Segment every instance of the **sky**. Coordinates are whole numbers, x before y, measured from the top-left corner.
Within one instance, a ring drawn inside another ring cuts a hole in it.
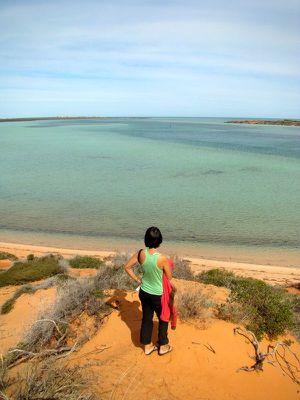
[[[179,0],[138,0],[88,0],[82,1],[70,0],[0,0],[0,117],[53,116],[158,116],[290,118],[300,118],[300,0],[295,0],[213,0],[207,1]]]

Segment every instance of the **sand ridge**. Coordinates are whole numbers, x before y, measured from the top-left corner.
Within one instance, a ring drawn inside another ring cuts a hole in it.
[[[132,400],[138,398],[145,400],[151,399],[167,400],[172,399],[203,400],[235,399],[252,400],[263,400],[270,398],[277,400],[290,399],[299,399],[298,387],[279,366],[275,367],[266,363],[263,372],[258,373],[236,372],[240,367],[253,364],[254,351],[252,345],[242,337],[232,333],[235,325],[219,320],[213,320],[203,329],[196,324],[179,322],[176,331],[169,331],[170,342],[174,347],[174,351],[162,357],[155,353],[145,357],[139,343],[139,335],[141,312],[137,292],[121,293],[117,295],[120,303],[120,310],[112,313],[104,325],[93,338],[82,347],[79,352],[72,356],[70,363],[78,363],[83,366],[89,365],[97,382],[95,389],[102,400]],[[300,352],[299,344],[293,343],[293,351]],[[267,347],[267,342],[263,341],[261,346],[264,351]],[[157,329],[156,321],[153,329]],[[156,340],[155,333],[152,341]]]
[[[174,399],[195,400],[264,400],[268,398],[275,400],[299,400],[299,387],[288,377],[288,371],[279,365],[275,367],[265,362],[264,371],[258,373],[236,372],[240,367],[253,364],[254,351],[252,345],[244,338],[233,333],[235,325],[214,318],[213,314],[207,315],[203,321],[178,322],[177,330],[169,332],[170,343],[174,346],[174,351],[161,357],[156,353],[145,356],[139,342],[140,324],[142,315],[137,291],[114,290],[109,293],[108,301],[118,305],[118,309],[113,311],[90,339],[81,348],[66,359],[68,364],[84,366],[85,373],[92,376],[95,383],[92,388],[102,400],[132,400],[138,398],[145,400],[170,400]],[[41,309],[49,307],[55,299],[56,288],[40,289],[33,294],[25,294],[18,298],[14,307],[8,315],[0,315],[0,353],[3,353],[20,341],[24,332],[36,319]],[[229,291],[224,288],[219,288],[195,282],[188,282],[173,279],[179,289],[191,290],[198,286],[217,303],[225,301]],[[13,293],[15,287],[1,288],[3,299]],[[292,350],[300,355],[300,346],[293,337],[287,336],[293,341]],[[157,340],[157,321],[154,321],[153,343]],[[266,351],[268,342],[264,340],[261,345],[262,351]]]

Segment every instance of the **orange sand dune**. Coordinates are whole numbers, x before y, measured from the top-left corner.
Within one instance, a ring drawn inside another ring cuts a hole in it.
[[[69,364],[86,366],[85,373],[91,373],[95,382],[93,388],[102,400],[132,400],[138,398],[142,400],[154,399],[165,400],[175,399],[196,400],[233,400],[264,400],[269,398],[273,400],[299,399],[299,386],[293,383],[284,369],[265,363],[264,371],[258,373],[236,372],[239,367],[253,364],[254,347],[244,338],[233,334],[234,324],[214,319],[211,314],[203,321],[185,323],[180,320],[176,331],[169,330],[170,343],[174,346],[173,352],[161,357],[156,353],[145,356],[139,344],[139,333],[141,317],[141,309],[137,291],[126,292],[121,290],[113,291],[110,300],[119,300],[119,310],[114,310],[96,334],[77,352],[72,354],[68,360]],[[17,344],[23,333],[37,317],[40,310],[48,307],[53,302],[55,295],[55,288],[37,291],[34,295],[22,295],[17,301],[12,311],[6,315],[0,315],[0,353],[4,353],[8,348]],[[196,286],[201,286],[208,297],[217,302],[224,301],[228,294],[228,290],[192,282],[176,281],[177,287],[191,289]],[[292,343],[292,350],[300,355],[300,344]],[[268,346],[265,340],[261,346],[264,352]],[[153,328],[157,331],[157,320]],[[153,342],[157,341],[154,333]]]
[[[79,352],[72,355],[71,364],[89,365],[97,382],[94,387],[102,400],[131,400],[135,399],[150,400],[154,399],[165,400],[175,399],[196,400],[266,400],[299,399],[299,386],[291,380],[280,366],[275,367],[266,363],[263,372],[236,372],[240,367],[253,364],[254,347],[244,338],[233,334],[234,325],[220,320],[213,320],[203,329],[197,324],[179,322],[177,330],[169,333],[170,342],[174,347],[174,351],[161,357],[156,352],[146,357],[139,344],[139,334],[141,315],[141,311],[137,293],[133,292],[128,293],[120,291],[116,294],[120,302],[120,311],[114,311],[103,326],[94,337],[81,348]],[[295,343],[292,346],[293,351],[300,354],[300,345]],[[262,344],[262,350],[266,351],[267,343],[265,340]],[[157,329],[157,321],[153,328]],[[153,341],[157,340],[154,334]]]
[[[24,332],[28,330],[33,322],[36,320],[40,312],[50,306],[54,301],[56,290],[55,288],[51,288],[47,289],[42,289],[37,291],[33,294],[22,294],[17,300],[12,310],[8,314],[0,315],[0,354],[4,354],[10,347],[16,346],[18,342],[22,339]],[[13,295],[17,287],[8,286],[0,289],[0,308],[5,301]]]

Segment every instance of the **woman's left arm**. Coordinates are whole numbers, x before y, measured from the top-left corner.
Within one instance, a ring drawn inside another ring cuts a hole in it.
[[[127,274],[135,281],[140,284],[141,282],[140,278],[137,277],[135,273],[134,273],[132,269],[134,265],[138,263],[138,252],[134,254],[125,265],[124,268]]]

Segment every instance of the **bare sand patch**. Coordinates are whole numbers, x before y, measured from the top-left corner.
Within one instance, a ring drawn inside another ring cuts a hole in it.
[[[42,289],[38,290],[33,294],[22,294],[17,300],[12,310],[8,314],[0,315],[0,353],[4,353],[11,347],[16,345],[21,339],[25,331],[29,329],[31,325],[37,318],[40,312],[50,307],[53,303],[55,298],[56,290],[55,288],[51,288],[47,289]],[[16,287],[10,287],[12,286],[1,289],[1,303],[11,297],[16,289]],[[7,292],[2,292],[7,288]]]
[[[0,271],[1,269],[5,270],[9,268],[10,268],[11,264],[12,266],[12,261],[11,261],[7,259],[3,260],[0,260]]]

